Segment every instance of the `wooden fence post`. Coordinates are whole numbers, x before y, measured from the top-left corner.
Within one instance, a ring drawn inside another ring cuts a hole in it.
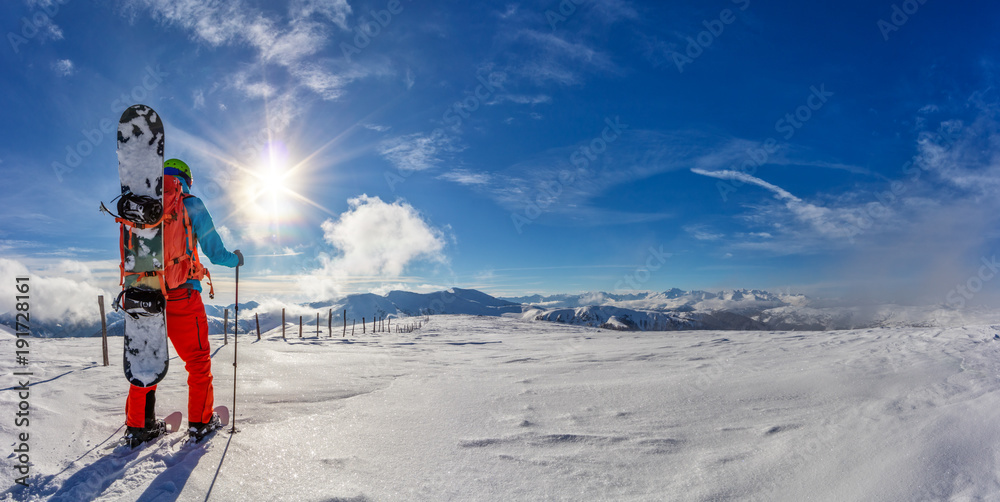
[[[258,341],[261,339],[261,335],[259,323],[259,316],[256,312],[255,314],[256,328]]]
[[[104,366],[109,366],[109,359],[107,337],[107,330],[105,314],[104,299],[103,295],[99,295],[98,300],[100,309],[100,313],[102,329],[103,360]]]
[[[367,333],[366,332],[366,322],[364,317],[362,318],[363,324],[362,322],[363,328],[363,334]]]
[[[346,308],[343,312],[343,337],[346,338]]]
[[[321,337],[320,336],[320,317],[318,312],[317,311],[316,318],[316,330],[317,338]]]
[[[352,320],[352,338],[353,338],[355,333],[356,319],[354,320]],[[345,322],[346,324],[346,319]]]
[[[329,309],[328,318],[328,331],[329,337],[333,338],[332,337],[332,309]]]
[[[228,309],[224,309],[224,345],[228,345]]]
[[[299,332],[299,337],[302,338],[303,338],[303,316],[300,315]]]
[[[282,336],[283,340],[286,340],[286,323],[285,308],[283,308],[282,311]]]

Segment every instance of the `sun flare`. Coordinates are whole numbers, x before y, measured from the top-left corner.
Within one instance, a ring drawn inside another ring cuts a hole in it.
[[[279,224],[294,216],[292,200],[295,196],[293,172],[289,167],[289,154],[286,146],[281,141],[274,141],[265,146],[255,164],[250,166],[248,170],[249,177],[245,194],[249,207],[248,215],[256,224]]]

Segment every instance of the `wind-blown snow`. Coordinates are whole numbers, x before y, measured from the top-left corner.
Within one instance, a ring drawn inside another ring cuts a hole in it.
[[[999,327],[876,329],[822,332],[712,331],[624,332],[498,317],[433,316],[415,333],[282,340],[275,329],[257,343],[254,336],[241,335],[236,435],[219,434],[207,446],[182,450],[179,435],[168,436],[131,455],[115,456],[102,447],[120,436],[126,385],[119,366],[101,367],[98,339],[32,339],[32,487],[27,500],[250,500],[679,500],[981,500],[1000,496],[996,447],[1000,430],[1000,341],[991,340]],[[213,335],[216,399],[232,406],[232,348]],[[157,390],[159,414],[186,409],[185,375],[178,363]],[[0,420],[0,444],[14,445],[13,420]],[[1,392],[0,407],[15,409],[16,392]],[[0,353],[14,354],[14,338],[0,335]],[[22,491],[15,489],[0,494],[0,500],[21,499]],[[3,469],[0,480],[11,486],[13,471]],[[112,353],[121,353],[121,338],[112,340]]]

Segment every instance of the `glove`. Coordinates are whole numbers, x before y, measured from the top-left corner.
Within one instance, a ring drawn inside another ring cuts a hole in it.
[[[245,262],[244,261],[244,257],[241,252],[240,250],[236,250],[235,249],[234,254],[238,256],[239,261],[237,266],[243,266]]]

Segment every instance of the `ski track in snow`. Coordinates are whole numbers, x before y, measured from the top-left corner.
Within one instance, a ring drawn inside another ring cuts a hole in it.
[[[211,489],[210,500],[740,500],[1000,500],[998,455],[1000,342],[990,340],[999,327],[875,329],[819,332],[620,332],[515,319],[468,316],[432,316],[422,329],[410,334],[358,334],[350,340],[307,332],[302,340],[290,322],[286,341],[276,328],[259,341],[241,334],[236,436],[220,432],[205,446],[182,448],[183,433],[174,433],[125,456],[104,448],[121,437],[126,384],[119,365],[99,367],[99,339],[32,339],[31,442],[33,488],[6,490],[0,500],[204,500]],[[185,372],[177,359],[157,392],[157,415],[186,409]],[[232,340],[212,360],[217,404],[232,406]],[[12,420],[0,421],[0,442],[13,450],[15,432]],[[0,393],[2,409],[16,409],[16,392]],[[1,350],[13,354],[13,336],[0,331]],[[3,469],[0,479],[13,486],[13,470]],[[121,353],[121,338],[110,339],[112,354]],[[212,335],[213,351],[222,344],[221,336]]]

